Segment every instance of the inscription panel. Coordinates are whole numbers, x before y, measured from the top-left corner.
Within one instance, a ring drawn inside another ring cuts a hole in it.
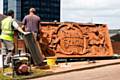
[[[113,54],[112,46],[111,43],[108,30],[106,25],[102,24],[83,24],[77,23],[66,22],[62,23],[59,23],[54,25],[54,22],[51,26],[51,24],[47,24],[47,26],[43,26],[42,24],[42,32],[43,34],[42,37],[44,43],[44,40],[47,45],[47,49],[48,48],[54,52],[56,57],[88,57],[105,56],[112,56]]]

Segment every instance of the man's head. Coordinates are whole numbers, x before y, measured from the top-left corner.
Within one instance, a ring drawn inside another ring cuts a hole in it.
[[[13,10],[9,10],[7,14],[7,15],[12,17],[13,19],[14,15],[14,11]]]
[[[35,8],[30,8],[29,12],[32,13],[34,13],[35,15],[36,11]]]

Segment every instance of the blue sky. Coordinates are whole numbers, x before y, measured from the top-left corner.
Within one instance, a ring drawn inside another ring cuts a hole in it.
[[[62,1],[61,4],[62,5],[61,8],[61,21],[68,21],[79,22],[88,23],[86,22],[101,23],[108,24],[108,28],[111,29],[120,29],[120,0],[60,0]]]

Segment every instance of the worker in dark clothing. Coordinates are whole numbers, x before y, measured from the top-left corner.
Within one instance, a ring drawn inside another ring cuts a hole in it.
[[[38,39],[38,35],[40,38],[40,31],[39,33],[40,29],[40,17],[36,15],[36,11],[35,8],[30,8],[29,13],[29,14],[25,16],[22,22],[23,24],[24,29],[25,27],[25,31],[30,32],[32,32],[36,38],[37,41]],[[44,60],[43,56],[42,58],[43,54],[41,53],[40,52],[41,58],[40,62],[41,60],[42,62],[41,61],[39,66],[43,66],[46,64],[43,62]]]
[[[30,8],[29,13],[29,14],[24,17],[23,22],[22,20],[23,26],[21,26],[25,28],[25,31],[29,32],[33,32],[34,33],[36,38],[37,38],[37,36],[41,33],[39,32],[40,28],[40,17],[36,15],[36,11],[35,8]]]

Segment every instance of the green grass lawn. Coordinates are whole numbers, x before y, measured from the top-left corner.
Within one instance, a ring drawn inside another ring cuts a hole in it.
[[[12,80],[12,78],[7,76],[4,76],[1,72],[0,75],[0,80]]]
[[[10,76],[5,76],[3,72],[2,73],[2,68],[0,71],[0,80],[12,80],[12,77]],[[13,70],[11,68],[7,68],[6,70],[5,68],[5,72],[11,72]]]
[[[12,73],[12,69],[10,68],[6,68],[4,73],[2,73],[2,70],[0,70],[0,80],[14,80],[12,79],[23,80],[33,78],[34,78],[46,75],[47,74],[51,74],[52,72],[39,69],[34,68],[33,70],[32,68],[32,72],[28,75],[18,75],[20,76],[16,75],[15,75],[13,79]],[[4,75],[6,73],[10,72],[11,72],[11,75],[6,75],[8,76]]]

